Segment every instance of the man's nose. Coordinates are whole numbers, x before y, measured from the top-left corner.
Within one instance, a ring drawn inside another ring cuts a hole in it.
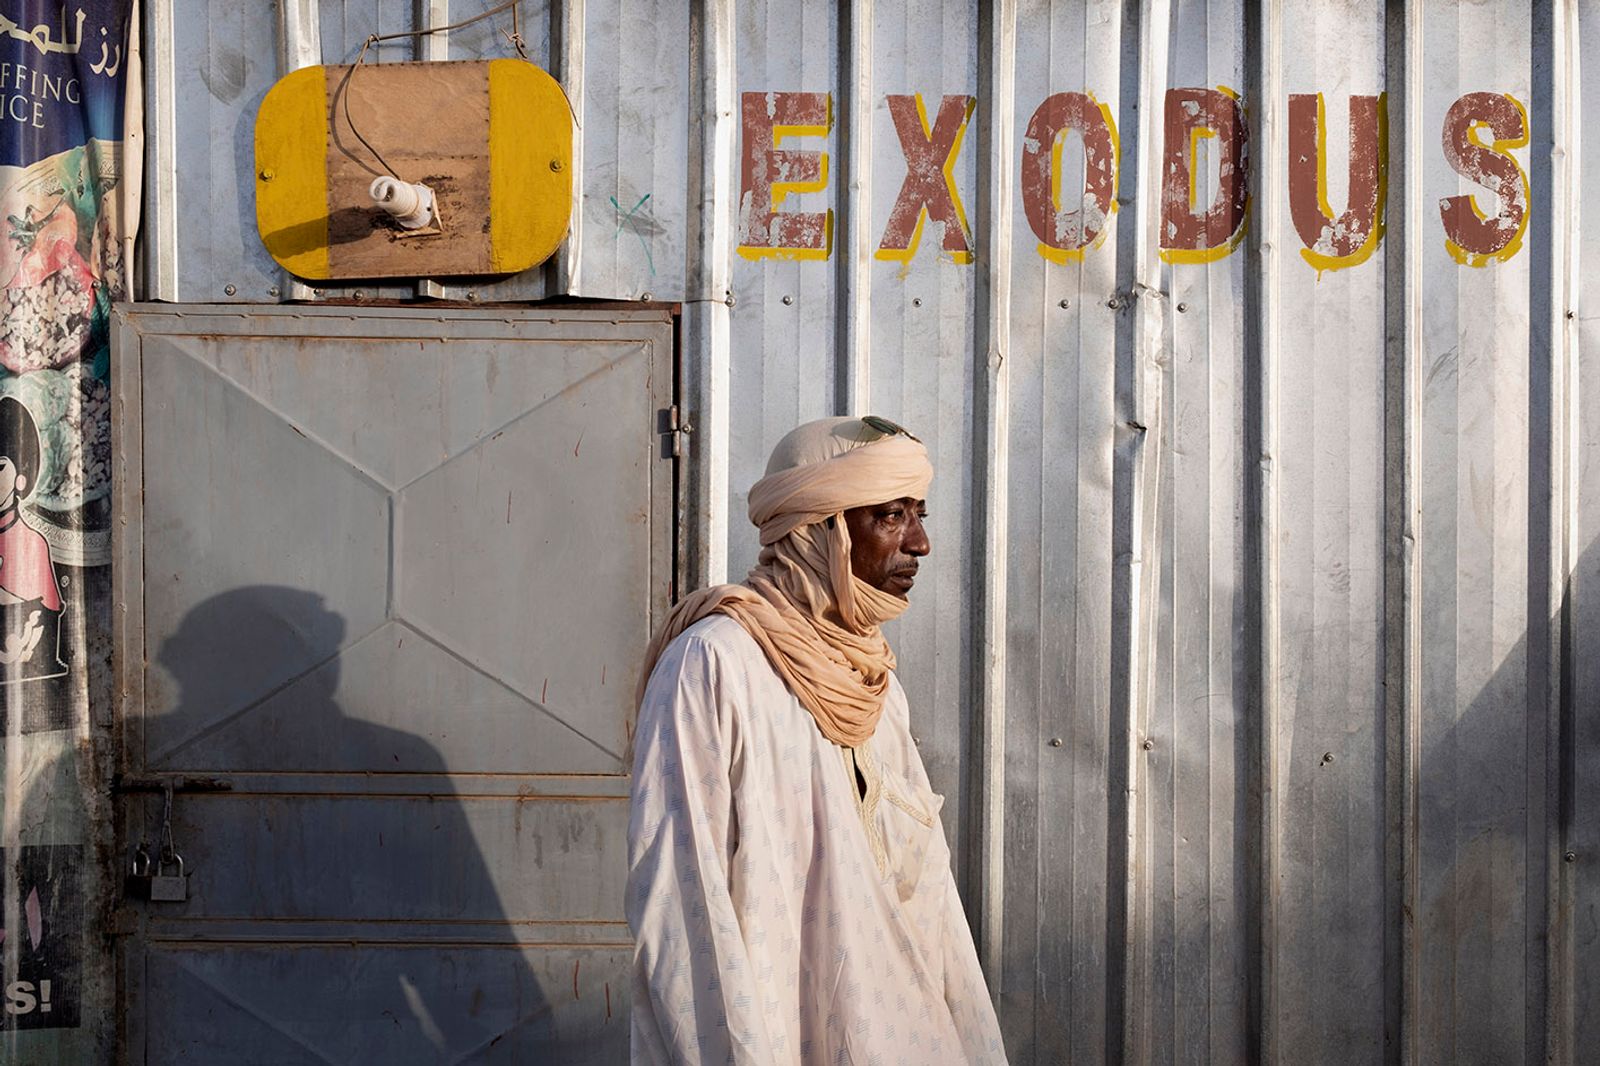
[[[902,543],[902,550],[910,555],[918,557],[927,555],[930,551],[931,547],[925,526],[922,517],[914,511],[911,514],[911,520]]]

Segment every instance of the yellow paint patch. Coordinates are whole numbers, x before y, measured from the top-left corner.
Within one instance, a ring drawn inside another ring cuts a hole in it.
[[[489,134],[490,180],[491,261],[496,273],[517,273],[544,262],[555,252],[568,231],[572,209],[572,130],[570,106],[559,84],[544,70],[519,59],[502,59],[488,63],[490,113]]]
[[[255,129],[255,183],[258,230],[263,243],[276,262],[297,276],[317,280],[329,278],[326,157],[328,108],[323,67],[312,67],[292,72],[271,88],[262,101]]]

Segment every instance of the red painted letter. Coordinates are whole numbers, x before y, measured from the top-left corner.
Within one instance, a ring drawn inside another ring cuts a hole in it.
[[[1527,224],[1530,196],[1526,175],[1508,150],[1528,145],[1530,131],[1525,110],[1517,100],[1506,94],[1478,92],[1463,95],[1448,110],[1442,130],[1445,159],[1456,172],[1495,193],[1500,201],[1497,214],[1485,217],[1468,194],[1442,198],[1440,207],[1449,253],[1461,264],[1482,267],[1494,259],[1507,260],[1521,248],[1521,239]],[[1486,129],[1492,134],[1491,144],[1480,139],[1479,130]]]
[[[1343,269],[1365,261],[1382,239],[1386,172],[1386,99],[1382,96],[1350,96],[1349,101],[1350,143],[1348,173],[1348,208],[1336,217],[1328,200],[1326,139],[1327,127],[1323,95],[1293,94],[1289,99],[1289,197],[1292,222],[1305,247],[1300,254],[1318,271]]]
[[[1217,89],[1187,88],[1170,89],[1166,94],[1161,235],[1161,259],[1176,263],[1202,263],[1222,258],[1233,250],[1243,236],[1248,190],[1247,129],[1237,95],[1221,86]],[[1199,141],[1208,137],[1218,143],[1218,191],[1213,203],[1201,212],[1197,201],[1200,184],[1196,170]]]
[[[925,218],[944,224],[942,250],[958,262],[971,262],[972,257],[967,224],[954,181],[953,169],[963,134],[975,103],[973,96],[944,95],[937,119],[930,130],[921,95],[890,95],[886,99],[907,163],[907,174],[883,234],[877,258],[909,263],[917,248]]]
[[[1084,249],[1103,235],[1110,214],[1116,210],[1117,154],[1116,130],[1109,109],[1084,92],[1065,92],[1048,96],[1031,117],[1023,142],[1021,188],[1024,213],[1033,232],[1039,241],[1038,251],[1044,258],[1060,263],[1081,256]],[[1070,130],[1077,130],[1083,138],[1085,161],[1083,197],[1079,207],[1064,211],[1061,199],[1061,145]]]
[[[831,97],[824,93],[747,92],[742,95],[743,139],[738,253],[748,258],[826,259],[831,252],[832,212],[782,212],[777,210],[788,193],[823,191],[828,181],[828,157],[826,152],[778,148],[784,137],[825,136],[832,128]]]

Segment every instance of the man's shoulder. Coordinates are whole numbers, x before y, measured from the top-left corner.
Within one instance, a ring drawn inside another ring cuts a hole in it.
[[[715,612],[690,625],[668,645],[668,649],[696,647],[706,649],[713,653],[743,653],[758,646],[743,625],[728,615]]]
[[[644,698],[645,703],[677,704],[689,693],[693,699],[708,697],[726,709],[762,701],[786,690],[758,644],[737,620],[717,613],[694,623],[670,642],[663,651],[653,671]]]
[[[695,622],[667,644],[660,657],[660,664],[679,670],[696,668],[717,673],[732,667],[743,673],[752,657],[762,658],[760,647],[740,623],[727,615],[715,613]]]

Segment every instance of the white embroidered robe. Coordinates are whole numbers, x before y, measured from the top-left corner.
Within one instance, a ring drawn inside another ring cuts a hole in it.
[[[894,678],[874,737],[855,752],[827,741],[738,622],[716,614],[695,624],[666,648],[649,681],[636,733],[626,909],[636,940],[631,1028],[633,1063],[760,1066],[1004,1064],[1002,1039],[956,888],[938,815],[943,798],[933,793],[911,736],[905,694]]]

